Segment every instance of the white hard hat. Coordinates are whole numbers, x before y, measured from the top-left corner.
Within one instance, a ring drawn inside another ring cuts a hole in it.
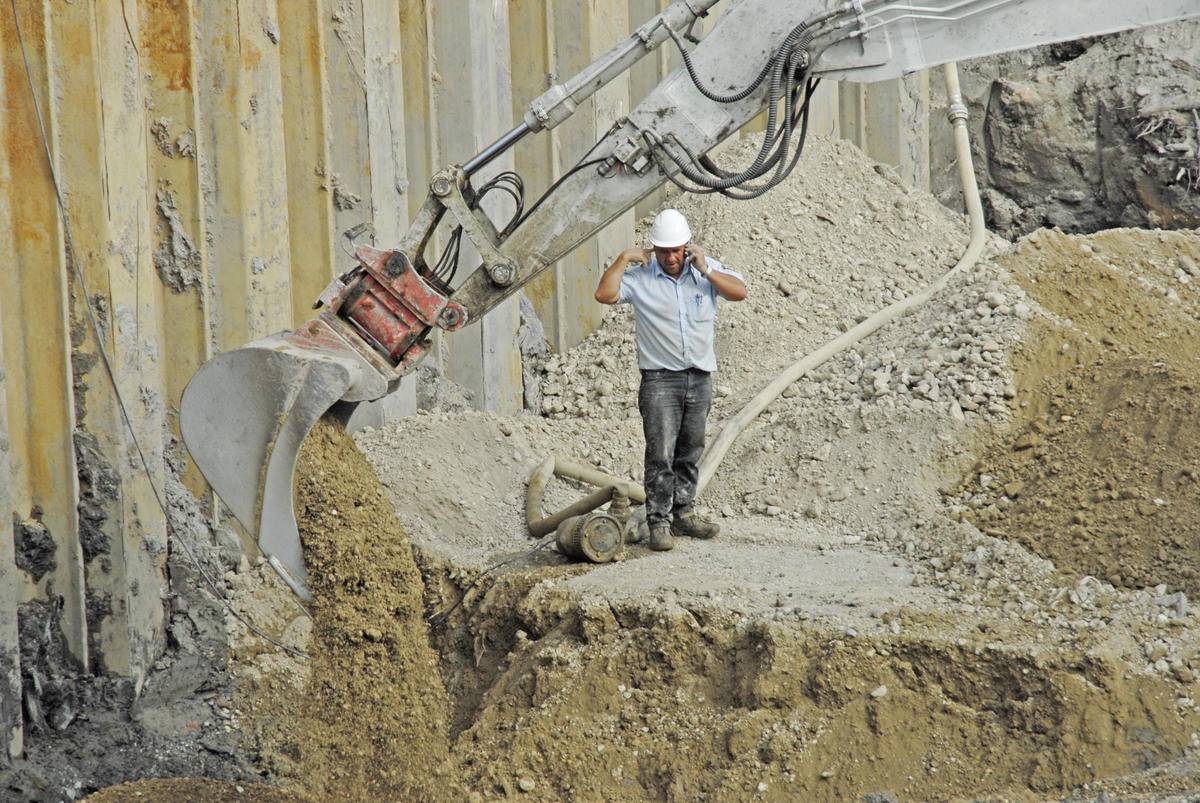
[[[653,222],[650,233],[650,240],[653,246],[664,248],[676,248],[687,244],[692,239],[692,233],[685,216],[675,209],[665,209],[656,216]]]

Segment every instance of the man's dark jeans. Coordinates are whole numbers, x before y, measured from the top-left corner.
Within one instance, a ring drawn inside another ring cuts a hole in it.
[[[706,419],[712,402],[712,379],[708,372],[693,368],[683,371],[659,370],[643,370],[639,396],[639,410],[642,416],[645,441],[644,484],[647,497],[647,521],[650,526],[669,521],[673,514],[685,513],[691,509],[696,493],[698,477],[698,464],[704,449]]]

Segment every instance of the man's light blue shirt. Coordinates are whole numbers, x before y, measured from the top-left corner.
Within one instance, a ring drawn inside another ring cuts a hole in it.
[[[718,294],[715,288],[698,269],[689,265],[676,280],[662,270],[654,256],[650,262],[628,270],[623,274],[617,304],[630,303],[634,306],[636,339],[639,356],[639,367],[643,370],[684,370],[695,367],[708,372],[715,371],[714,326]],[[726,269],[715,259],[706,256],[706,264],[713,270],[743,279],[739,273]]]

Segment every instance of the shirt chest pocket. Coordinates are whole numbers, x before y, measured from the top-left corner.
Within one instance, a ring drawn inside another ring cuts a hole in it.
[[[715,310],[715,306],[712,298],[707,293],[693,292],[688,295],[688,318],[694,322],[705,322],[714,320]]]

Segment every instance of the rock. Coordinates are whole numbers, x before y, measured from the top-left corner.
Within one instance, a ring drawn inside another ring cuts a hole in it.
[[[875,699],[880,699],[886,696],[888,692],[888,689],[886,685],[880,685],[870,692],[870,696]]]
[[[536,788],[536,783],[531,779],[524,777],[519,779],[517,784],[520,791],[526,793],[532,793]]]
[[[1031,432],[1023,435],[1017,439],[1013,446],[1013,451],[1022,451],[1034,448],[1039,444],[1041,438],[1035,433]]]

